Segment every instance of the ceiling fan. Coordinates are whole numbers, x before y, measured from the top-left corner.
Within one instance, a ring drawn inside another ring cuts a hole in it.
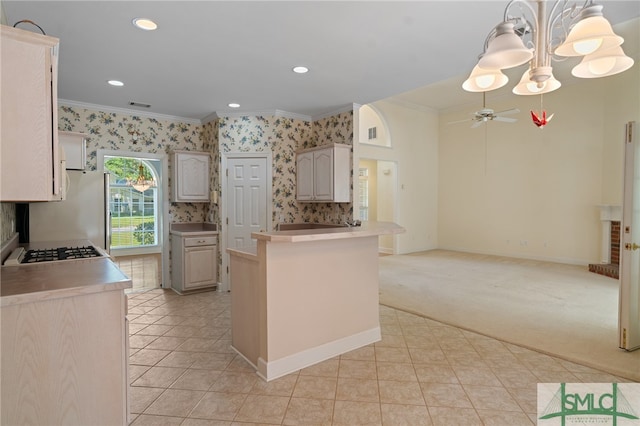
[[[506,117],[504,116],[520,113],[519,109],[515,108],[507,110],[496,112],[492,109],[486,107],[486,95],[483,91],[483,106],[481,110],[472,113],[473,118],[450,122],[447,124],[453,124],[472,121],[471,129],[478,127],[482,124],[491,121],[499,121],[512,123],[517,121],[517,118]]]

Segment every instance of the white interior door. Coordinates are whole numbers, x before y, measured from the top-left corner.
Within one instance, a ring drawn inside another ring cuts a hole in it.
[[[256,241],[251,238],[251,232],[270,231],[270,223],[272,195],[271,197],[271,153],[265,153],[238,154],[229,154],[223,158],[223,165],[226,169],[224,188],[224,202],[226,216],[223,220],[223,232],[224,238],[222,250],[222,255],[223,270],[221,276],[222,288],[229,290],[229,281],[228,270],[229,258],[225,248],[236,248],[255,247]]]
[[[227,216],[228,220],[227,237],[227,247],[235,248],[252,247],[256,245],[256,241],[251,239],[251,232],[267,231],[267,225],[266,158],[230,158],[227,163],[228,175],[227,185],[228,203]]]
[[[619,308],[619,346],[624,349],[631,350],[640,348],[640,249],[640,208],[640,139],[635,134],[635,122],[629,122],[626,127],[624,185],[623,214],[622,226],[623,234],[621,241],[620,291]]]

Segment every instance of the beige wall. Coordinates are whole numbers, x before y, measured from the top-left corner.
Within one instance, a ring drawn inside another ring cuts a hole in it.
[[[621,204],[623,191],[621,183],[623,179],[622,166],[624,159],[624,145],[619,142],[623,139],[624,127],[620,124],[635,120],[639,126],[640,124],[640,19],[640,18],[616,26],[616,32],[621,34],[625,39],[623,46],[625,53],[635,59],[635,65],[628,71],[611,78],[601,80],[606,83],[604,97],[604,108],[605,123],[603,143],[603,187],[602,200],[603,204]]]
[[[438,155],[438,114],[434,111],[413,109],[386,101],[380,101],[373,104],[377,112],[383,116],[388,128],[391,147],[379,147],[361,144],[357,147],[358,157],[395,162],[397,166],[397,206],[395,222],[404,227],[407,232],[397,236],[396,253],[407,253],[436,248],[438,238],[437,231]],[[360,112],[360,127],[366,126],[367,114]]]
[[[583,80],[573,84],[567,83],[557,91],[544,96],[545,109],[556,116],[543,130],[533,126],[528,113],[530,109],[540,109],[540,98],[510,96],[489,106],[497,110],[518,107],[521,111],[515,124],[493,122],[471,130],[467,124],[446,125],[471,111],[463,110],[440,116],[439,199],[439,248],[584,264],[598,262],[600,242],[599,204],[622,204],[623,126],[629,120],[640,120],[640,102],[637,63],[634,71],[603,79]]]
[[[624,51],[637,62],[631,71],[603,79],[584,80],[558,75],[564,87],[544,96],[544,108],[555,116],[546,128],[538,129],[531,122],[529,110],[540,110],[540,97],[521,97],[509,94],[486,103],[497,111],[516,107],[521,110],[517,124],[494,123],[474,129],[465,124],[446,125],[451,121],[469,118],[469,113],[481,107],[483,98],[478,93],[478,105],[437,113],[404,107],[387,101],[373,102],[373,109],[383,117],[381,122],[366,107],[360,110],[361,139],[366,136],[365,128],[383,123],[388,126],[391,149],[360,144],[357,148],[358,157],[394,161],[398,163],[399,189],[397,222],[407,229],[407,233],[398,237],[400,253],[439,248],[584,264],[599,261],[600,227],[598,204],[622,204],[623,146],[624,123],[634,120],[640,125],[640,86],[639,71],[640,43],[639,18],[617,26],[615,31],[625,38]]]
[[[368,185],[369,199],[368,220],[373,221],[378,221],[378,162],[375,160],[369,160],[361,159],[359,163],[359,168],[364,168],[368,169]],[[354,173],[354,191],[357,190],[357,179],[359,179],[357,173]]]

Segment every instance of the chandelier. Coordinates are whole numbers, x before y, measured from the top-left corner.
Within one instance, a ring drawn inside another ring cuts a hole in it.
[[[533,95],[547,93],[557,89],[562,85],[553,75],[551,60],[559,61],[567,57],[582,57],[582,61],[572,69],[572,76],[583,78],[594,78],[610,76],[627,70],[634,64],[633,59],[625,55],[621,47],[624,40],[613,32],[611,25],[603,16],[602,11],[603,7],[588,0],[581,6],[575,5],[566,0],[557,0],[548,15],[545,0],[535,0],[537,11],[525,0],[511,0],[505,8],[504,21],[496,26],[486,38],[483,52],[469,77],[463,84],[463,89],[472,92],[483,92],[497,89],[507,84],[508,78],[501,70],[529,63],[528,68],[512,91],[516,95]]]
[[[135,189],[140,192],[144,192],[150,188],[156,186],[155,180],[151,179],[149,180],[145,175],[145,169],[144,165],[140,162],[139,169],[139,174],[135,180],[128,180],[127,184]]]

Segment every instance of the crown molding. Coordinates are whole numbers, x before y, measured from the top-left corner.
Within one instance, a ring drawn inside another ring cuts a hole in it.
[[[83,108],[111,113],[116,113],[121,114],[132,115],[155,119],[164,120],[177,121],[189,124],[195,124],[199,125],[203,124],[201,120],[197,119],[182,117],[160,114],[130,109],[105,106],[103,105],[92,104],[62,99],[58,99],[58,105]]]
[[[271,110],[264,110],[236,112],[215,112],[218,118],[226,117],[229,118],[247,117],[264,116],[270,116],[288,118],[293,119],[297,119],[305,121],[310,121],[312,120],[310,116],[301,114],[284,111],[282,110],[275,109]]]
[[[312,121],[315,121],[326,118],[346,112],[353,111],[360,108],[360,104],[351,103],[353,104],[348,104],[341,107],[335,110],[330,111],[317,116],[312,116]]]
[[[289,112],[284,111],[280,110],[276,110],[276,116],[281,117],[293,119],[299,119],[305,121],[312,121],[312,117],[307,115]]]
[[[62,105],[106,112],[138,116],[163,120],[178,121],[191,124],[203,125],[221,118],[232,118],[258,116],[270,116],[301,120],[311,122],[343,113],[353,111],[358,109],[362,106],[356,103],[348,104],[317,116],[312,116],[275,109],[239,112],[215,111],[201,119],[196,119],[148,112],[131,109],[106,106],[63,99],[58,99],[58,105]]]
[[[212,113],[204,117],[201,121],[201,122],[203,125],[216,120],[220,118],[220,117],[217,112],[212,112]]]

